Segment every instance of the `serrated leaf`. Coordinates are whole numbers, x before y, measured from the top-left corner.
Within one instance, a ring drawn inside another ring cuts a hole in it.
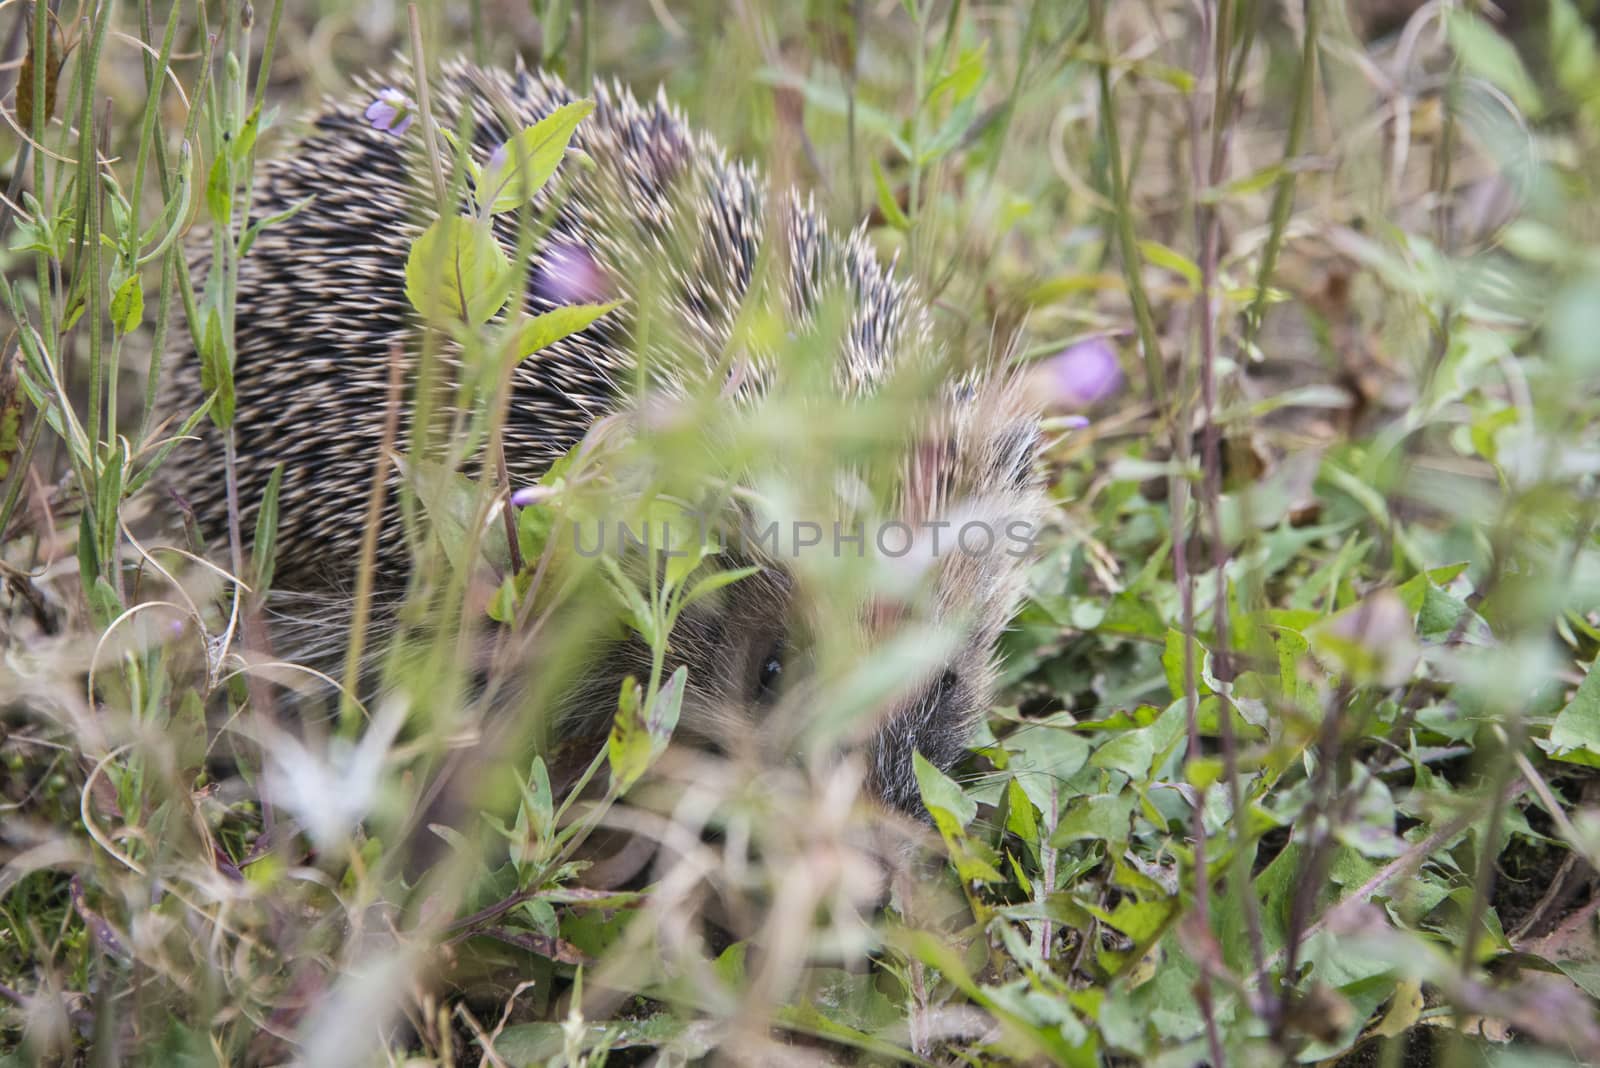
[[[499,311],[509,297],[512,269],[509,258],[496,240],[489,221],[460,215],[442,217],[429,226],[413,245],[406,264],[406,294],[416,311],[425,319],[436,324],[462,320],[473,326],[481,325]]]

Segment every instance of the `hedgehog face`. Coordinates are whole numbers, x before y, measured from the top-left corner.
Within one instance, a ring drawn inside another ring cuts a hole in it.
[[[945,770],[962,757],[972,729],[994,701],[996,644],[1021,598],[1030,546],[1042,508],[1033,465],[1038,430],[1008,385],[965,395],[909,452],[893,521],[909,529],[940,530],[931,555],[913,554],[898,562],[919,569],[914,588],[892,597],[872,593],[846,604],[854,590],[817,590],[779,558],[726,555],[712,563],[717,570],[756,564],[759,570],[685,609],[670,637],[665,671],[687,667],[687,682],[678,735],[697,745],[762,761],[785,761],[810,750],[812,719],[827,712],[828,691],[815,660],[820,636],[854,660],[873,657],[912,626],[931,627],[949,644],[947,656],[882,702],[871,722],[849,725],[843,745],[864,757],[868,790],[887,806],[916,816],[924,813],[914,772],[914,753]],[[569,708],[580,733],[598,737],[609,723],[623,679],[648,677],[651,651],[634,636],[598,656]]]

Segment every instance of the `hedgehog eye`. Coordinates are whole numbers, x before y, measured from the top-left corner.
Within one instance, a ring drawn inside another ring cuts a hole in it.
[[[936,693],[936,698],[942,700],[947,698],[952,694],[959,682],[959,677],[953,669],[946,669],[941,676]]]
[[[756,699],[758,703],[765,705],[775,700],[784,665],[785,643],[779,638],[761,659],[758,669]]]

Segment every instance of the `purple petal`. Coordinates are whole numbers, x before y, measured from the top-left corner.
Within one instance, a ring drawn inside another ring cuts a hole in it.
[[[517,507],[525,507],[540,503],[554,495],[554,491],[550,486],[534,485],[520,488],[511,494],[510,503]]]
[[[504,166],[507,159],[507,149],[505,143],[501,143],[494,151],[489,158],[486,165],[485,170],[495,170]]]
[[[398,113],[396,108],[383,99],[379,99],[371,104],[365,111],[365,116],[377,130],[388,130]]]
[[[1112,396],[1123,387],[1124,377],[1113,346],[1106,337],[1096,336],[1073,344],[1043,364],[1051,400],[1060,406],[1070,408],[1087,408]]]
[[[385,88],[379,92],[376,99],[369,105],[364,114],[374,129],[400,136],[408,129],[415,115],[413,102],[396,88]]]
[[[533,291],[536,296],[553,305],[564,305],[605,302],[611,298],[611,289],[604,272],[588,249],[578,244],[561,242],[546,248],[534,276]]]

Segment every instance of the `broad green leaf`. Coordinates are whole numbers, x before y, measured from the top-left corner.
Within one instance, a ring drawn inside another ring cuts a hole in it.
[[[1039,842],[1039,828],[1035,807],[1018,781],[1014,778],[1007,782],[1006,798],[1007,812],[1006,824],[1007,830],[1016,835],[1031,846]]]
[[[1592,664],[1572,699],[1557,716],[1549,735],[1549,741],[1554,748],[1551,756],[1572,762],[1593,765],[1600,756],[1600,672],[1598,660]],[[1590,759],[1577,759],[1582,756]]]
[[[959,786],[918,752],[913,752],[914,770],[923,802],[936,819],[941,811],[953,818],[957,829],[963,829],[977,814],[977,803],[962,792]]]
[[[228,226],[231,221],[232,199],[232,166],[230,157],[225,151],[215,157],[209,170],[206,191],[206,204],[214,224],[218,226]]]
[[[594,102],[587,100],[579,100],[560,107],[534,125],[521,130],[504,144],[502,155],[482,172],[480,202],[487,200],[493,213],[501,213],[517,209],[538,193],[556,171],[580,122],[594,110]]]
[[[414,243],[406,263],[406,294],[415,309],[429,322],[440,323],[463,320],[473,326],[481,325],[499,311],[509,296],[512,273],[511,262],[495,238],[489,221],[465,216],[446,216],[435,221]]]
[[[144,307],[142,284],[139,274],[135,273],[124,280],[113,295],[110,308],[112,323],[118,333],[125,334],[132,332],[142,322]]]
[[[1161,662],[1170,691],[1175,699],[1182,700],[1186,696],[1185,673],[1185,639],[1182,632],[1174,628],[1168,628]],[[1202,697],[1212,693],[1203,677],[1207,650],[1197,639],[1188,643],[1197,695]]]
[[[514,349],[519,361],[531,356],[560,340],[585,329],[602,316],[619,306],[620,301],[595,304],[580,304],[559,307],[531,318],[518,329]]]
[[[1591,125],[1600,117],[1600,66],[1600,55],[1597,51],[1595,36],[1571,0],[1550,0],[1548,12],[1549,24],[1548,40],[1556,82],[1566,94],[1578,102]]]
[[[527,781],[520,786],[530,831],[535,838],[541,839],[547,837],[554,829],[554,806],[552,788],[543,758],[535,755]]]
[[[1124,843],[1129,836],[1130,822],[1138,798],[1131,790],[1117,794],[1103,794],[1075,798],[1060,820],[1048,843],[1053,847],[1059,848],[1084,839]]]
[[[1150,725],[1118,735],[1103,745],[1090,756],[1088,763],[1093,767],[1120,771],[1137,781],[1145,779],[1156,765],[1163,761],[1184,738],[1186,725],[1185,701],[1177,699]]]
[[[1091,743],[1066,722],[1043,720],[1032,722],[1009,734],[1004,740],[1005,749],[1011,756],[1009,765],[1014,777],[1013,781],[1040,812],[1049,812],[1053,790],[1058,809],[1064,806],[1069,795],[1067,781],[1084,767],[1090,754]]]
[[[470,478],[436,461],[407,456],[398,458],[402,471],[407,476],[450,564],[459,573],[467,573],[472,562],[467,559],[472,523],[479,513],[480,489]],[[479,539],[480,552],[496,570],[503,572],[509,569],[510,553],[503,522],[491,511]]]
[[[1447,26],[1450,43],[1465,67],[1504,91],[1524,114],[1535,119],[1543,112],[1543,106],[1539,92],[1512,43],[1481,18],[1461,9],[1456,9],[1449,12]]]

